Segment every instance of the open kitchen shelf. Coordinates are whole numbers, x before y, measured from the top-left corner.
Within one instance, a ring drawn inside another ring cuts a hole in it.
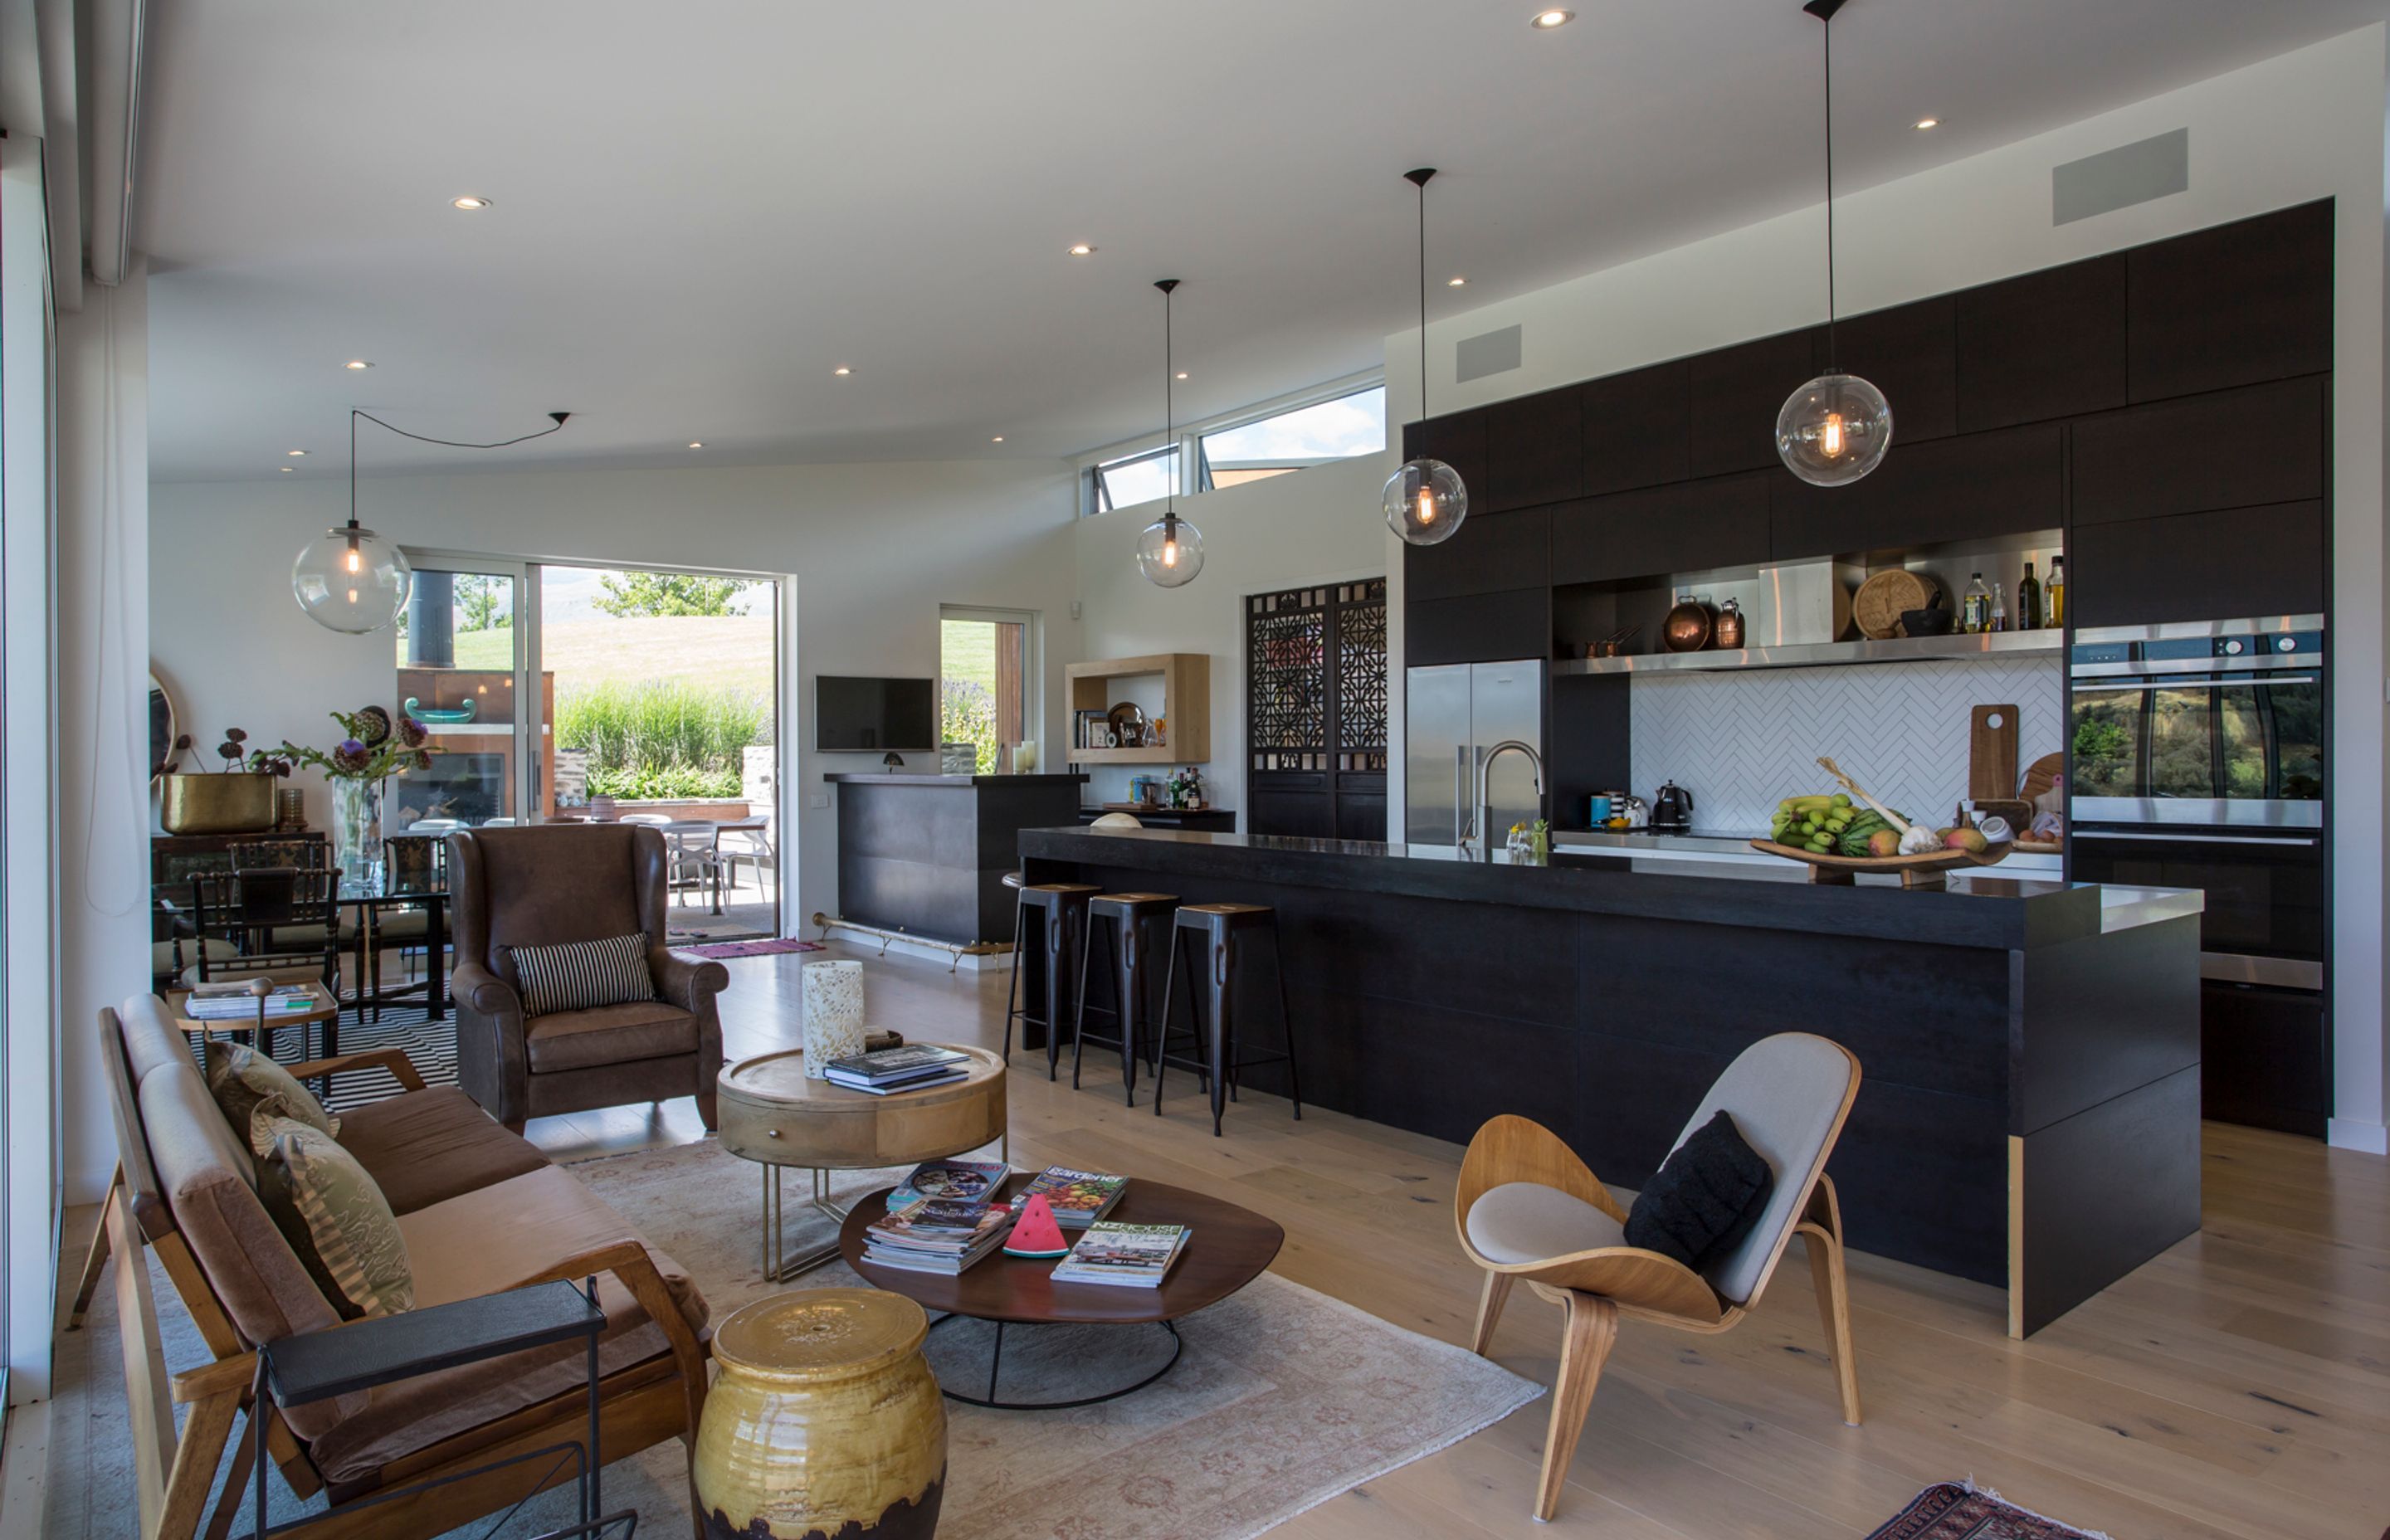
[[[1169,742],[1162,747],[1113,748],[1071,748],[1065,759],[1074,764],[1201,764],[1209,762],[1209,656],[1205,654],[1166,653],[1129,658],[1086,661],[1066,665],[1072,711],[1105,710],[1128,696],[1124,685],[1135,680],[1147,687],[1148,715],[1166,718]],[[1150,688],[1158,681],[1158,699]]]
[[[2063,652],[2062,632],[2054,629],[1837,642],[1557,661],[1552,666],[1553,674],[1563,676],[1760,669],[1945,660],[2059,656]]]

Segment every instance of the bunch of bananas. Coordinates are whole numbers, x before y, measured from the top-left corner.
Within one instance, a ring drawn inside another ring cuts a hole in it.
[[[1876,853],[1870,847],[1870,836],[1894,827],[1881,815],[1870,809],[1855,806],[1847,792],[1784,799],[1772,821],[1770,838],[1774,841],[1815,853],[1866,857]]]

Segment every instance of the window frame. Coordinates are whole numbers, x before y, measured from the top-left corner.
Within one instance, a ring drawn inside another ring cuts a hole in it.
[[[1043,672],[1043,611],[942,602],[937,609],[941,623],[946,621],[1022,625],[1022,713],[1024,740],[1034,745],[1041,767],[1044,764],[1045,681]],[[942,645],[939,659],[939,679],[943,685],[944,661]]]
[[[1160,442],[1142,436],[1082,455],[1077,460],[1082,517],[1092,517],[1143,504],[1112,505],[1105,494],[1099,471],[1158,457],[1176,449],[1179,455],[1176,494],[1186,497],[1214,490],[1201,442],[1206,438],[1309,407],[1386,387],[1386,375],[1381,367],[1330,379],[1179,426],[1174,440]],[[1332,457],[1308,460],[1304,466],[1336,463]]]

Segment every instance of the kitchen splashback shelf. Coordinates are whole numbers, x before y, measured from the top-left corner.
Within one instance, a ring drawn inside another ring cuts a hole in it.
[[[1686,653],[1650,653],[1613,658],[1560,660],[1552,665],[1554,674],[1563,676],[1627,674],[1666,672],[1746,670],[1985,658],[2060,657],[2064,649],[2062,631],[2047,627],[2039,630],[1921,637],[1907,637],[1709,650]]]

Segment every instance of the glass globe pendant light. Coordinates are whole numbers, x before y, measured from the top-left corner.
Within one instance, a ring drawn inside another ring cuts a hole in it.
[[[571,414],[551,411],[552,428],[488,444],[440,440],[404,430],[358,409],[351,409],[350,518],[345,526],[336,526],[303,546],[293,562],[291,583],[295,599],[308,617],[335,633],[366,635],[392,624],[405,605],[412,586],[412,568],[396,544],[362,526],[357,519],[356,445],[357,422],[362,418],[407,438],[447,447],[486,449],[506,447],[560,430]]]
[[[1155,287],[1164,295],[1165,325],[1165,438],[1170,446],[1165,458],[1170,470],[1164,514],[1143,531],[1137,543],[1137,560],[1143,577],[1160,587],[1174,588],[1185,585],[1200,573],[1203,560],[1202,537],[1194,524],[1175,512],[1175,491],[1180,476],[1175,430],[1174,369],[1170,297],[1180,281],[1175,278],[1156,281]]]
[[[1776,429],[1777,447],[1786,467],[1804,481],[1820,486],[1844,485],[1866,477],[1882,461],[1893,436],[1893,413],[1882,392],[1868,380],[1837,369],[1831,146],[1831,22],[1846,0],[1806,0],[1804,10],[1821,19],[1825,42],[1827,276],[1829,292],[1828,366],[1824,373],[1795,390],[1780,409]]]
[[[1382,507],[1390,529],[1406,542],[1415,545],[1437,545],[1457,533],[1468,511],[1468,492],[1458,472],[1443,461],[1424,456],[1404,463],[1385,483]],[[1428,361],[1424,222],[1424,187],[1436,173],[1435,168],[1422,168],[1405,173],[1419,190],[1419,302],[1420,353],[1420,421],[1428,420]]]

